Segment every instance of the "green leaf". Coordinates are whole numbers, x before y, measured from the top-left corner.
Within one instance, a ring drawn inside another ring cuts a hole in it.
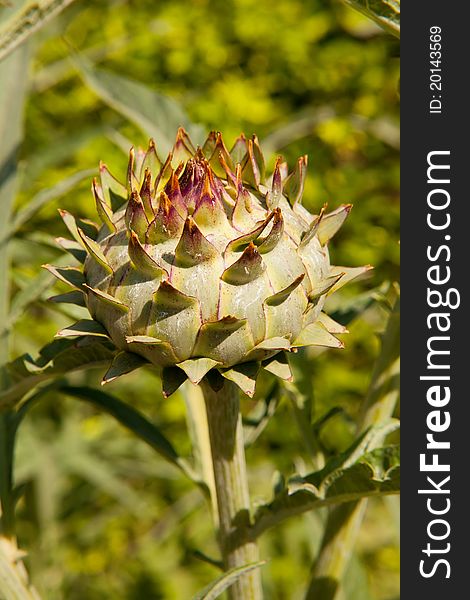
[[[96,173],[96,169],[86,169],[78,172],[62,180],[55,185],[49,188],[43,189],[30,200],[26,206],[17,212],[12,221],[10,232],[11,234],[18,230],[23,225],[29,221],[34,215],[48,203],[66,194],[84,180],[92,176]]]
[[[280,402],[280,388],[277,380],[269,391],[259,401],[253,411],[249,413],[247,417],[243,419],[244,431],[244,439],[245,447],[252,445],[262,433],[273,416]]]
[[[37,276],[30,281],[20,290],[16,293],[11,303],[9,315],[4,324],[5,330],[9,329],[22,317],[29,306],[36,301],[41,299],[45,292],[51,287],[55,280],[50,272],[43,269]],[[58,266],[65,266],[71,261],[67,255],[59,258],[55,261]],[[77,291],[78,294],[84,295]]]
[[[213,600],[217,598],[228,588],[242,576],[251,571],[264,565],[268,561],[261,561],[252,563],[239,567],[232,568],[221,576],[209,584],[202,590],[193,596],[193,600]]]
[[[142,83],[127,78],[105,70],[95,68],[90,62],[81,55],[74,55],[73,59],[76,66],[87,84],[105,103],[141,128],[143,132],[158,141],[157,149],[161,155],[167,154],[173,146],[176,132],[179,127],[184,127],[192,137],[194,144],[202,144],[203,133],[202,128],[191,124],[186,114],[174,100],[155,91]]]
[[[20,402],[23,396],[41,382],[66,374],[72,371],[98,367],[110,362],[113,356],[113,351],[109,347],[98,341],[94,341],[82,347],[78,341],[64,339],[55,341],[43,347],[37,360],[26,354],[0,368],[0,377],[4,377],[7,383],[4,389],[0,391],[0,410],[11,407]]]
[[[400,0],[344,0],[345,3],[351,6],[363,14],[371,19],[389,33],[399,38],[400,36]]]
[[[10,216],[17,188],[17,155],[22,139],[23,102],[26,92],[28,66],[30,55],[28,46],[24,46],[0,64],[0,195],[1,203],[0,240],[5,240],[10,224]],[[0,328],[2,332],[0,339],[0,366],[8,360],[8,348],[7,339],[3,331],[7,320],[10,290],[9,289],[9,264],[7,243],[3,242],[0,246]],[[0,389],[2,383],[0,378]]]
[[[290,479],[285,490],[273,499],[271,503],[260,507],[256,511],[252,534],[257,537],[267,529],[294,515],[301,514],[309,510],[386,494],[399,494],[400,484],[399,449],[396,445],[373,450],[362,455],[345,468],[337,466],[337,457],[332,458],[333,464],[328,464],[322,471],[313,473],[305,477],[296,476]]]
[[[17,157],[23,136],[23,110],[27,87],[27,74],[29,70],[30,52],[29,45],[25,45],[0,64],[0,207],[1,211],[0,226],[0,395],[9,383],[3,368],[9,357],[9,332],[7,324],[10,298],[10,270],[9,249],[6,237],[10,222],[12,208],[18,185],[18,170]],[[0,496],[1,528],[6,536],[14,538],[14,519],[13,468],[13,453],[14,443],[11,431],[11,416],[8,411],[4,415],[0,415]],[[24,587],[21,583],[7,580],[0,587],[13,595],[14,589],[20,587],[17,598],[28,597]],[[9,15],[10,8],[2,9],[2,15]],[[6,564],[6,578],[11,574]],[[16,572],[21,571],[21,566],[16,564]],[[10,583],[15,586],[10,589]],[[14,561],[16,556],[10,557]]]
[[[391,285],[387,282],[382,285],[357,295],[353,295],[350,299],[334,295],[328,298],[329,306],[328,315],[343,325],[346,326],[361,315],[378,301],[388,290]],[[320,320],[331,333],[335,333],[328,328],[327,323],[324,322],[323,317],[320,316]]]
[[[7,56],[16,48],[63,10],[75,0],[42,0],[42,2],[32,2],[12,16],[0,29],[0,61]]]
[[[317,236],[322,246],[326,245],[338,231],[348,216],[352,208],[351,203],[346,205],[342,205],[338,208],[330,213],[324,214],[323,218],[318,220]]]
[[[95,487],[102,490],[111,497],[115,498],[119,503],[127,507],[128,510],[132,511],[136,518],[141,517],[142,511],[146,509],[145,501],[141,494],[122,478],[118,473],[114,473],[112,468],[103,460],[96,455],[86,451],[81,453],[69,453],[65,452],[61,459],[67,471],[89,482]]]
[[[161,456],[181,470],[195,482],[201,484],[198,478],[184,459],[180,457],[169,440],[163,434],[157,426],[151,422],[139,411],[112,395],[103,391],[87,387],[79,387],[63,385],[58,389],[68,395],[91,403],[101,410],[103,410],[112,416],[122,425],[147,444]]]

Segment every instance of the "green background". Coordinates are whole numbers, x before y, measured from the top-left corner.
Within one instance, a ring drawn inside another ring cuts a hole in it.
[[[350,217],[331,245],[333,263],[347,266],[374,265],[372,276],[346,287],[329,306],[339,321],[360,314],[350,322],[345,351],[300,353],[294,364],[300,388],[312,396],[316,421],[335,407],[342,408],[322,426],[320,437],[326,455],[345,449],[353,440],[355,419],[369,383],[385,313],[375,305],[368,308],[372,292],[398,279],[399,223],[398,41],[342,3],[333,1],[262,0],[145,2],[147,1],[77,1],[34,38],[34,61],[30,73],[18,74],[29,81],[24,140],[20,150],[21,185],[17,208],[25,207],[35,195],[78,171],[96,168],[100,159],[123,181],[129,144],[146,145],[149,136],[96,94],[70,57],[76,52],[94,65],[138,82],[175,100],[203,131],[221,130],[228,146],[240,132],[257,133],[272,165],[277,154],[282,154],[292,166],[301,153],[310,156],[303,204],[316,214],[326,201],[332,210],[344,202],[355,205]],[[186,599],[218,575],[218,570],[195,557],[197,549],[216,557],[217,551],[208,510],[200,493],[180,478],[179,474],[112,421],[89,406],[51,393],[31,411],[21,429],[17,449],[17,482],[25,484],[25,494],[19,505],[18,533],[21,546],[29,550],[28,563],[36,586],[45,599],[90,600],[112,598],[131,600]],[[371,501],[345,581],[345,600],[394,600],[398,598],[397,499]],[[262,539],[261,554],[271,560],[263,570],[267,599],[301,599],[318,544],[325,515],[321,511],[294,518]],[[66,235],[56,207],[61,206],[80,216],[95,217],[89,175],[59,200],[50,201],[23,226],[11,245],[13,296],[37,278],[42,263],[55,261],[60,254],[50,243],[50,236]],[[247,455],[254,503],[269,500],[276,469],[286,476],[309,466],[289,403],[282,400],[275,415]],[[182,394],[163,400],[158,378],[149,371],[140,371],[116,384],[110,391],[146,412],[183,453],[190,454]],[[12,357],[27,352],[34,354],[59,328],[70,323],[70,316],[46,301],[50,289],[19,316],[12,333]],[[98,385],[101,373],[71,375],[72,383]],[[256,399],[242,401],[246,415],[256,404]],[[266,378],[258,387],[265,394],[272,382]]]

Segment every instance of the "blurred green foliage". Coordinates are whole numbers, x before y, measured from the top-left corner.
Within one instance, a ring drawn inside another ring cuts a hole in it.
[[[24,206],[38,193],[77,172],[96,167],[101,158],[123,180],[127,159],[124,148],[147,143],[144,133],[103,103],[83,81],[70,57],[71,48],[101,67],[140,82],[179,101],[192,120],[207,129],[221,130],[227,140],[241,133],[257,133],[266,150],[284,155],[291,165],[300,154],[309,154],[309,168],[303,203],[314,213],[327,201],[331,209],[346,201],[355,204],[350,219],[331,245],[334,264],[372,264],[375,269],[368,280],[349,286],[329,307],[339,322],[359,313],[350,323],[345,351],[302,351],[292,360],[302,391],[311,397],[314,422],[336,407],[342,408],[322,425],[319,436],[326,454],[344,450],[353,440],[355,420],[369,383],[385,311],[369,301],[371,291],[399,278],[398,42],[355,11],[334,0],[234,0],[224,3],[206,0],[164,2],[109,0],[78,1],[35,36],[35,59],[31,72],[20,75],[29,79],[30,91],[26,107],[25,139],[21,149],[21,191],[17,208]],[[198,490],[105,415],[84,404],[51,392],[29,414],[19,433],[16,481],[25,484],[25,494],[19,505],[18,533],[22,547],[30,551],[28,563],[38,590],[48,599],[89,600],[112,598],[131,600],[186,599],[218,575],[216,568],[194,557],[195,550],[218,556],[207,506]],[[361,582],[344,590],[344,600],[393,600],[398,598],[398,560],[395,498],[371,503],[346,580]],[[262,540],[262,556],[272,559],[263,570],[267,599],[302,599],[326,514],[320,511],[293,519]],[[59,201],[49,202],[22,226],[11,246],[13,265],[13,295],[38,278],[41,263],[55,261],[60,254],[43,235],[64,235],[64,228],[56,212],[58,206],[94,219],[94,207],[87,177]],[[247,453],[254,501],[264,501],[276,469],[287,475],[311,470],[289,402],[282,397],[277,413]],[[156,422],[183,455],[190,452],[181,393],[164,402],[157,377],[141,370],[116,385],[113,393],[138,407]],[[12,332],[12,357],[27,351],[33,354],[70,320],[71,312],[46,303],[47,291],[21,315]],[[254,400],[243,401],[246,415],[273,384],[266,375]],[[97,385],[100,374],[91,373],[71,375],[72,384]]]

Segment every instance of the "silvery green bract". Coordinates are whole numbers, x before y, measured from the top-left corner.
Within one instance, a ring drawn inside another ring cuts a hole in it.
[[[101,163],[100,178],[92,183],[101,229],[88,220],[78,220],[64,210],[60,212],[74,240],[59,239],[60,244],[84,265],[83,270],[76,267],[63,268],[46,266],[57,277],[75,287],[75,291],[55,298],[59,301],[74,302],[87,306],[93,320],[83,320],[61,331],[58,336],[108,336],[119,350],[104,379],[104,383],[147,362],[161,368],[164,393],[170,395],[187,377],[196,385],[206,375],[215,383],[221,376],[234,382],[247,394],[252,396],[260,367],[284,379],[292,378],[285,354],[305,345],[343,347],[335,335],[346,330],[322,312],[326,296],[369,268],[331,267],[327,245],[349,214],[351,205],[343,205],[332,212],[311,215],[301,204],[308,157],[301,157],[289,175],[287,165],[278,158],[272,175],[266,176],[264,159],[256,136],[249,140],[240,135],[229,152],[220,133],[211,132],[202,148],[195,149],[185,130],[179,129],[173,151],[162,161],[152,140],[147,151],[131,149],[125,186],[117,181]]]

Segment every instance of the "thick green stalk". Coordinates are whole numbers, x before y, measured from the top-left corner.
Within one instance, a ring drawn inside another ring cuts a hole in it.
[[[217,393],[205,381],[201,385],[205,400],[213,466],[219,521],[219,541],[225,568],[229,569],[242,566],[259,560],[258,548],[255,542],[248,540],[247,531],[250,525],[250,502],[247,479],[241,416],[239,408],[239,390],[233,383],[226,381]],[[261,576],[257,568],[241,577],[230,588],[229,593],[231,600],[262,600]]]

